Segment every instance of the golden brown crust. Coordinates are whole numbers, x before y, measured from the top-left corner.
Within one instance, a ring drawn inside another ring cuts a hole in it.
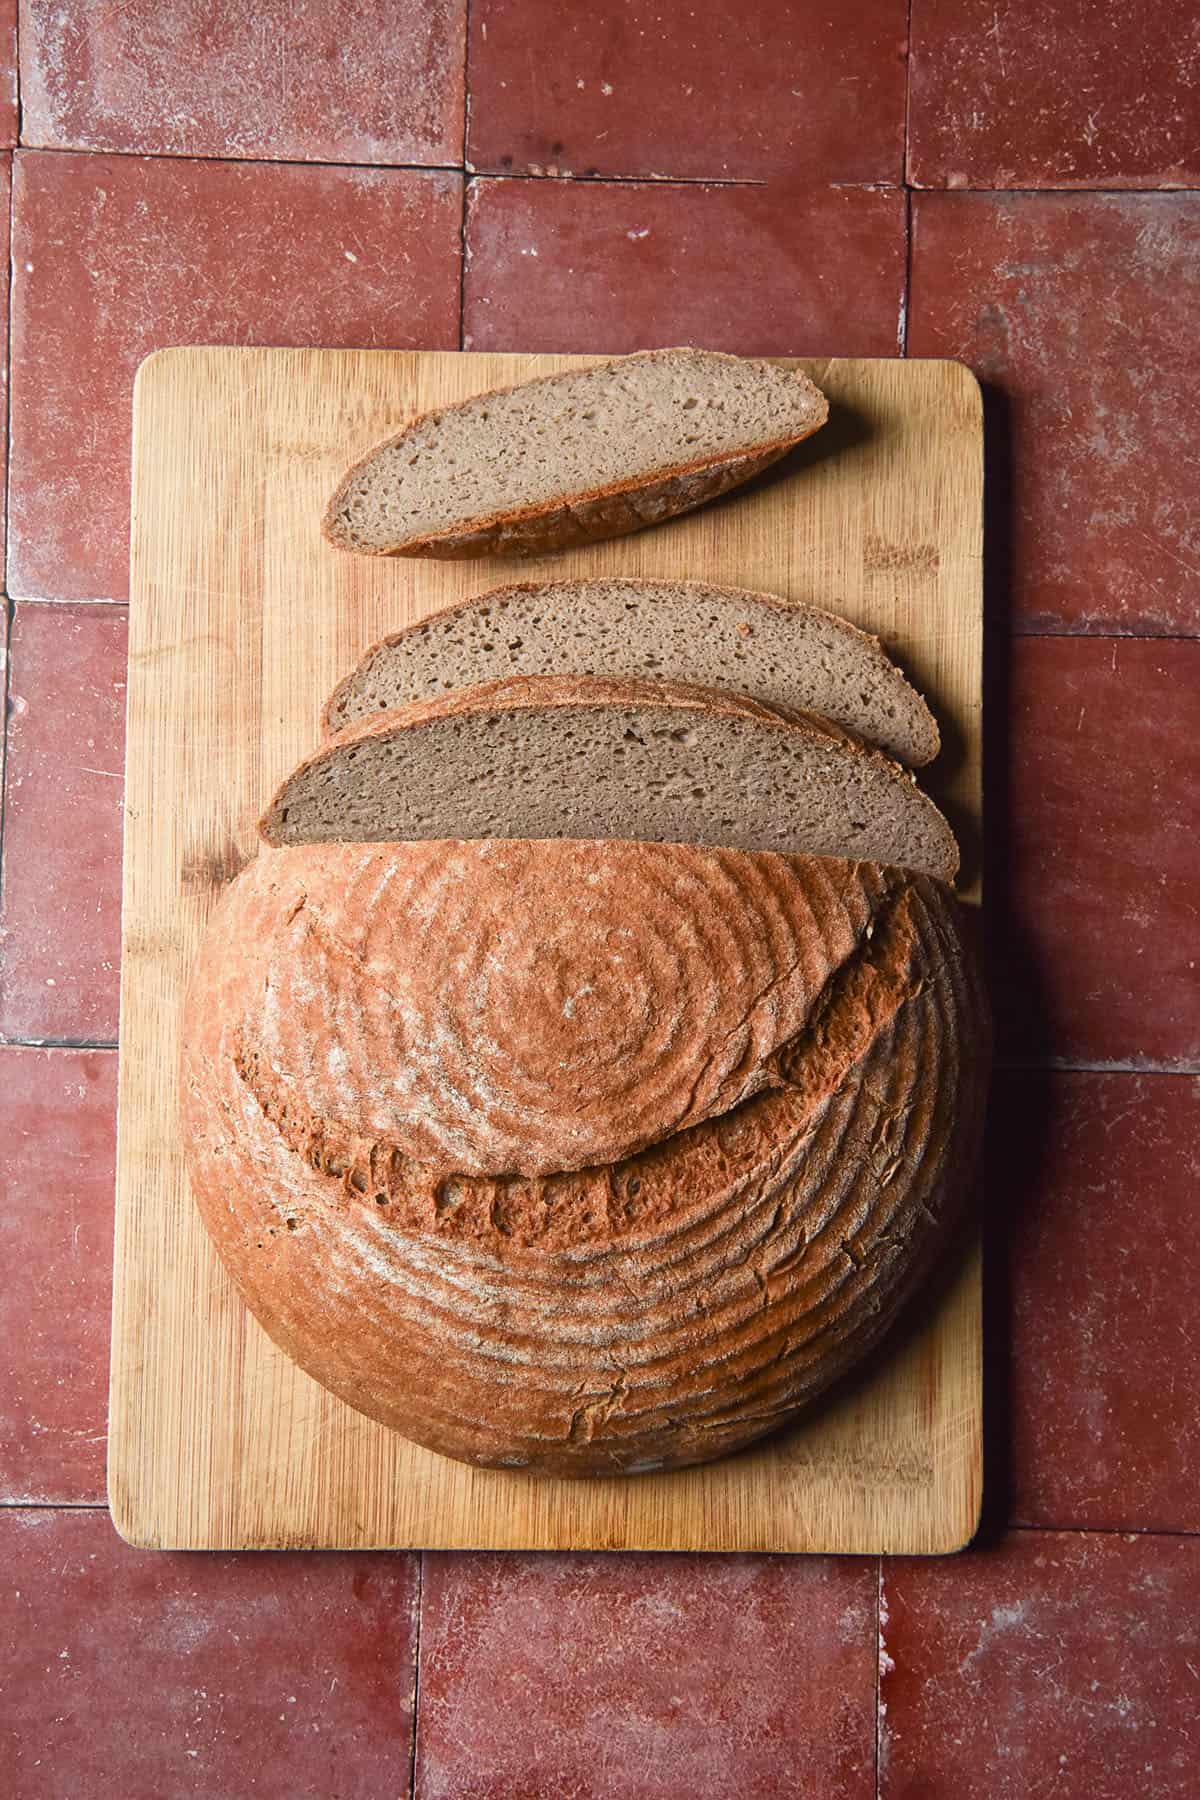
[[[771,1078],[719,1111],[672,1130],[678,1108],[659,1108],[665,1135],[604,1164],[565,1172],[456,1174],[453,1157],[425,1160],[376,1126],[360,1095],[338,1118],[325,1094],[298,1081],[286,1031],[263,1044],[264,989],[301,894],[355,890],[338,921],[343,932],[358,911],[360,962],[382,972],[393,940],[377,916],[389,908],[386,865],[433,864],[482,847],[419,845],[304,848],[263,855],[226,896],[194,976],[185,1023],[182,1102],[189,1171],[208,1228],[248,1303],[277,1343],[347,1402],[430,1447],[467,1460],[576,1476],[676,1466],[722,1454],[776,1426],[849,1367],[889,1323],[947,1237],[976,1152],[985,1078],[987,1019],[950,896],[934,882],[870,865],[653,846],[714,886],[745,884],[744,938],[769,937],[776,953],[804,942],[811,971],[797,1031],[763,1053]],[[577,878],[582,857],[616,902],[639,846],[551,842],[508,865],[512,908],[535,925],[542,916],[536,869],[561,857],[563,878]],[[747,953],[734,941],[712,990],[718,999]],[[361,1002],[364,980],[344,969],[322,977]],[[302,1039],[314,1020],[296,1015],[294,1036]]]
[[[572,376],[570,371],[496,389],[418,416],[397,433],[373,447],[348,470],[331,499],[322,520],[322,535],[336,548],[374,556],[399,556],[454,560],[544,554],[634,532],[693,509],[757,475],[822,426],[828,414],[823,395],[813,390],[824,407],[805,430],[747,446],[736,454],[709,455],[639,475],[635,473],[626,481],[581,489],[541,504],[494,512],[446,532],[413,536],[387,547],[363,546],[340,524],[339,511],[358,476],[381,453],[402,444],[411,431],[501,393],[515,392],[519,387],[558,383]],[[690,354],[686,349],[670,349],[611,360],[616,364]],[[795,370],[798,380],[811,387],[807,377]]]

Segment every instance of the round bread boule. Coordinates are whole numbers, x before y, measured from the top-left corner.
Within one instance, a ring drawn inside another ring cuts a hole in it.
[[[727,1453],[778,1427],[870,1350],[926,1273],[954,1225],[977,1150],[986,1078],[987,1015],[950,892],[932,879],[877,864],[629,841],[512,840],[315,845],[263,851],[224,895],[202,948],[187,1002],[181,1082],[184,1140],[192,1186],[221,1258],[260,1324],[306,1371],[352,1406],[433,1450],[478,1464],[581,1477],[683,1466]]]

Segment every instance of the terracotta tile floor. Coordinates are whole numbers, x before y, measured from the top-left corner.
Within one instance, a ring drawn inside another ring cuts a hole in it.
[[[0,1560],[0,1763],[6,1795],[410,1793],[454,1800],[626,1795],[1058,1796],[1194,1794],[1200,1460],[1194,1337],[1200,1065],[1198,780],[1200,565],[1194,325],[1200,294],[1200,39],[1181,0],[1136,15],[1089,0],[912,0],[848,8],[623,4],[566,12],[537,0],[408,0],[381,21],[342,0],[249,8],[191,0],[88,6],[0,3],[0,203],[11,217],[11,318],[0,339],[8,416],[4,801],[0,822]],[[129,392],[137,362],[156,345],[209,341],[613,350],[692,337],[740,351],[962,356],[985,381],[988,419],[989,897],[1002,1052],[988,1156],[988,1503],[980,1543],[945,1562],[489,1556],[161,1556],[124,1548],[102,1508],[115,1063],[126,566]]]
[[[160,345],[207,342],[447,348],[457,345],[459,332],[461,177],[460,173],[18,151],[13,201],[14,286],[8,592],[20,598],[122,599],[127,595],[129,418],[133,374],[143,357]]]
[[[695,341],[740,354],[785,354],[803,320],[804,344],[813,354],[896,355],[902,329],[905,268],[905,200],[897,188],[700,185],[496,179],[473,182],[467,205],[463,330],[467,349],[615,352]],[[851,313],[844,306],[848,291],[857,297]]]
[[[1004,194],[973,192],[916,195],[913,202],[908,350],[912,356],[964,358],[987,384],[996,436],[1009,464],[1009,594],[1006,601],[1020,629],[1194,634],[1200,614],[1200,524],[1185,472],[1194,466],[1200,409],[1193,378],[1194,321],[1200,305],[1200,194]]]
[[[9,647],[6,779],[0,878],[0,1036],[13,1041],[117,1041],[127,608],[19,603],[14,607]]]
[[[926,188],[1165,188],[1195,186],[1200,180],[1200,141],[1195,84],[1200,73],[1200,39],[1193,0],[1158,0],[1135,11],[1102,0],[912,0],[908,140],[910,181]]]
[[[827,1800],[858,1800],[874,1794],[876,1571],[870,1558],[426,1555],[420,1652],[416,1793],[424,1800],[457,1800],[464,1795],[637,1795],[639,1800],[686,1800],[687,1795],[737,1795],[756,1800],[810,1792]]]
[[[638,0],[616,7],[563,8],[555,0],[471,0],[469,57],[471,104],[467,155],[480,172],[674,177],[900,183],[902,176],[905,100],[906,0],[858,0],[854,6],[835,10],[819,0],[746,0],[736,8],[715,5],[670,7]]]
[[[5,1588],[0,1624],[4,1703],[0,1710],[0,1759],[7,1795],[105,1797],[286,1795],[291,1800],[406,1793],[411,1769],[419,1565],[414,1556],[308,1554],[191,1556],[134,1552],[116,1538],[103,1512],[25,1507],[0,1511],[0,1556]]]

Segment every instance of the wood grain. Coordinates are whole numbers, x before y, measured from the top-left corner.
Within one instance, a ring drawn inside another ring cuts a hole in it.
[[[764,589],[828,606],[881,635],[937,711],[947,748],[925,779],[963,836],[966,897],[979,898],[982,440],[979,388],[960,364],[835,360],[802,364],[831,398],[830,426],[747,492],[661,528],[541,561],[454,564],[357,558],[330,550],[317,529],[324,504],[345,465],[416,410],[589,359],[432,353],[185,349],[157,352],[141,369],[136,388],[117,1210],[109,1474],[114,1522],[132,1543],[164,1547],[380,1546],[942,1552],[964,1543],[977,1521],[981,1479],[979,1258],[970,1255],[925,1325],[816,1417],[767,1445],[705,1468],[620,1481],[559,1482],[466,1468],[419,1449],[346,1408],[287,1362],[240,1305],[202,1229],[185,1181],[173,1106],[178,1017],[187,970],[219,888],[255,851],[255,821],[265,795],[317,740],[320,705],[365,647],[385,631],[503,580],[576,574],[682,575]]]

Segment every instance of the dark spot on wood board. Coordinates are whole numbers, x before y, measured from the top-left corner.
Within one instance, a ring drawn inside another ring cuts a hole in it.
[[[889,571],[908,570],[933,573],[939,568],[940,558],[937,546],[932,543],[896,543],[878,535],[871,534],[866,537],[864,545],[864,565],[868,570]]]
[[[250,859],[242,853],[232,839],[227,839],[223,845],[201,848],[184,856],[180,869],[181,886],[188,891],[205,891],[223,886],[232,880],[246,865]]]

